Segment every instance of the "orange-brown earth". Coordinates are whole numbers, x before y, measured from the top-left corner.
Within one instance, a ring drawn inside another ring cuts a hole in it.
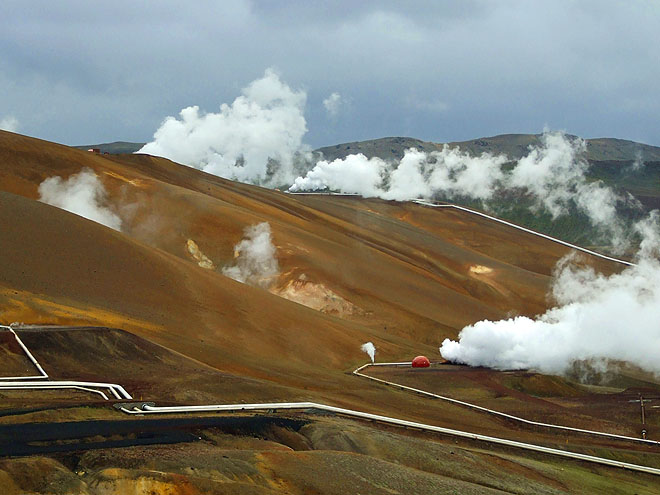
[[[584,385],[568,381],[559,377],[543,375],[528,371],[513,371],[499,372],[485,368],[446,364],[435,364],[425,369],[374,367],[363,371],[370,376],[409,386],[451,398],[457,399],[533,421],[633,436],[638,436],[641,427],[639,403],[633,403],[640,395],[654,402],[660,399],[660,387],[655,381],[646,381],[622,374],[617,377],[618,383],[611,383],[607,386]],[[660,415],[649,409],[645,426],[650,438],[656,438],[660,430]]]
[[[553,445],[564,442],[566,437],[514,428],[496,418],[370,383],[346,373],[367,359],[359,344],[374,341],[380,360],[403,360],[422,353],[437,358],[437,347],[445,337],[455,338],[463,326],[484,318],[502,318],[516,314],[535,315],[548,307],[547,292],[556,261],[571,251],[563,246],[464,212],[403,203],[345,197],[293,195],[224,180],[166,160],[143,155],[100,156],[0,130],[0,314],[3,321],[61,325],[94,325],[122,328],[139,339],[132,352],[112,352],[112,337],[129,346],[131,337],[121,333],[79,341],[75,331],[40,330],[48,339],[24,332],[51,375],[128,383],[145,399],[182,403],[309,399],[446,426]],[[94,170],[108,190],[108,205],[124,220],[121,233],[38,201],[38,186],[47,176],[69,176],[85,168]],[[221,268],[233,262],[235,244],[242,239],[245,227],[266,221],[271,227],[281,274],[268,290],[241,284],[222,275]],[[248,461],[274,476],[277,469],[304,469],[331,461],[313,455],[282,458],[261,455]],[[660,465],[651,451],[582,438],[572,446]],[[75,419],[80,411],[74,409],[13,415],[11,421]],[[4,394],[5,407],[23,407],[32,400],[28,394]],[[606,273],[620,269],[616,265],[584,255],[583,261]],[[145,358],[146,348],[155,345],[167,355],[158,361]],[[98,405],[84,417],[116,415]],[[333,464],[326,472],[343,473]],[[516,453],[516,470],[524,457]]]

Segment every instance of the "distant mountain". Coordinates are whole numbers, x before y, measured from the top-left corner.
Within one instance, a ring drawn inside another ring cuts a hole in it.
[[[317,149],[328,160],[345,157],[351,154],[362,153],[368,157],[377,157],[387,160],[398,160],[402,158],[406,149],[411,148],[428,151],[441,150],[445,143],[428,142],[413,138],[401,137],[388,137],[365,141],[344,143]],[[660,147],[653,146],[626,140],[610,138],[586,139],[587,147],[587,160],[592,161],[633,161],[637,159],[644,161],[660,161]],[[506,134],[490,137],[485,137],[467,141],[446,143],[452,147],[457,147],[474,155],[479,155],[485,152],[496,154],[504,154],[513,159],[518,159],[527,154],[530,146],[541,144],[541,134]],[[569,138],[577,139],[576,135]]]
[[[630,194],[642,204],[644,210],[660,209],[660,148],[631,141],[610,138],[586,139],[587,147],[586,158],[590,164],[587,174],[588,180],[599,180],[623,194]],[[569,241],[602,249],[607,249],[601,236],[585,216],[575,213],[554,220],[548,213],[538,212],[532,214],[530,200],[522,197],[501,196],[488,202],[489,210],[503,218]],[[344,143],[318,149],[326,160],[333,160],[362,152],[367,158],[377,157],[389,162],[397,162],[402,158],[406,149],[415,148],[429,152],[441,150],[445,144],[422,141],[418,139],[402,137],[389,137],[367,141]],[[487,152],[493,154],[504,154],[514,161],[528,154],[530,147],[542,144],[541,135],[525,134],[508,134],[460,142],[446,143],[451,147],[457,147],[473,156]],[[468,198],[439,197],[435,198],[477,208],[483,208],[483,203]],[[642,213],[633,207],[619,213],[632,221]],[[644,162],[644,167],[633,167],[636,161]],[[569,135],[568,139],[579,139]]]
[[[147,143],[123,142],[120,141],[116,142],[99,144],[83,145],[73,146],[77,149],[84,150],[99,148],[101,153],[118,154],[127,154],[134,153],[143,147]]]
[[[386,137],[380,139],[343,143],[319,148],[315,151],[323,154],[325,159],[332,160],[354,154],[361,153],[368,157],[378,157],[385,160],[400,160],[408,147],[426,151],[434,151],[441,150],[445,143],[429,142],[407,137]],[[660,161],[660,147],[614,138],[587,139],[587,160],[592,161],[633,161],[640,159],[645,162],[652,161]],[[467,141],[446,143],[452,147],[457,147],[474,155],[488,152],[494,154],[504,154],[513,159],[518,159],[527,154],[530,146],[541,144],[540,134],[506,134],[490,137],[485,137]],[[75,148],[85,150],[98,147],[102,153],[116,154],[133,153],[142,148],[147,143],[117,142],[74,146]],[[577,139],[576,135],[569,138]]]
[[[647,209],[660,208],[660,147],[614,138],[586,139],[587,147],[586,159],[592,164],[588,176],[594,180],[602,180],[611,187],[630,193],[638,199]],[[387,161],[399,161],[403,156],[406,149],[413,148],[429,152],[441,150],[445,144],[424,141],[407,137],[386,137],[378,139],[345,143],[319,148],[315,152],[322,155],[326,160],[332,160],[354,154],[361,153],[368,157],[378,157]],[[496,136],[480,138],[467,141],[446,143],[452,147],[457,147],[473,155],[479,155],[485,152],[493,154],[504,154],[512,160],[520,159],[528,153],[530,146],[541,145],[541,134],[505,134]],[[136,152],[143,147],[145,143],[128,142],[114,142],[98,144],[75,146],[75,148],[85,150],[92,148],[99,148],[101,153],[118,154],[128,154]],[[630,173],[631,166],[635,161],[643,161],[647,166],[633,174]],[[577,136],[568,135],[569,139],[577,139]]]
[[[370,158],[377,157],[387,161],[400,160],[404,155],[405,150],[412,148],[425,151],[437,151],[442,149],[442,144],[423,141],[418,139],[405,137],[386,137],[378,139],[364,141],[344,143],[326,147],[319,148],[314,152],[322,153],[324,158],[330,161],[340,158],[344,158],[349,155],[361,153]]]

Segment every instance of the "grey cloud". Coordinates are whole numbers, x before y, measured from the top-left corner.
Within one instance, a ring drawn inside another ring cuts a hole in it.
[[[79,1],[41,2],[4,1],[0,18],[0,111],[17,116],[26,133],[71,144],[116,139],[147,140],[163,118],[193,104],[210,113],[232,100],[243,85],[259,76],[268,67],[276,67],[290,85],[307,91],[308,145],[319,146],[337,141],[406,134],[438,141],[463,139],[506,132],[539,132],[545,124],[587,137],[603,135],[637,139],[660,145],[660,97],[655,88],[660,72],[658,57],[660,10],[653,3],[516,1],[497,3],[474,0],[470,2],[350,2],[253,1],[179,3],[170,1],[156,3],[119,1],[108,4]],[[322,100],[334,91],[352,101],[352,111],[328,128]],[[408,102],[411,95],[423,102],[443,102],[448,110],[429,113]],[[46,99],[50,110],[32,103]]]

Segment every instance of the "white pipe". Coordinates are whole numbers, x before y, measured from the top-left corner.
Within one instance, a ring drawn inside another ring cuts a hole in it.
[[[127,399],[132,400],[132,396],[120,385],[116,384],[110,384],[108,385],[112,385],[113,388],[117,390],[122,397]]]
[[[286,194],[297,195],[309,195],[332,196],[347,196],[351,197],[360,196],[362,195],[358,193],[345,193],[323,192],[294,192],[287,190],[282,192]]]
[[[31,382],[4,382],[0,384],[0,390],[4,387],[20,387],[24,389],[34,389],[43,388],[44,385],[61,386],[78,386],[100,388],[108,389],[114,397],[120,400],[125,399],[132,400],[132,396],[121,386],[116,384],[97,382],[77,381],[63,380],[61,381],[53,381],[37,383]]]
[[[512,223],[481,212],[464,207],[452,204],[446,205],[436,205],[436,204],[421,200],[412,200],[413,203],[433,207],[450,207],[477,215],[523,231],[552,241],[597,257],[629,266],[635,266],[635,264],[630,262],[607,256],[596,252],[561,240],[550,236]]]
[[[400,367],[407,366],[411,366],[413,362],[392,362],[388,363],[367,363],[354,370],[353,373],[354,374],[362,376],[359,372],[365,368],[372,366],[395,366]],[[371,378],[368,375],[367,378]]]
[[[550,236],[512,223],[484,213],[454,204],[437,204],[421,199],[410,199],[406,201],[426,206],[437,208],[453,208],[471,213],[521,230],[526,232],[586,253],[604,259],[630,266],[635,266],[635,264],[630,262],[607,256],[596,252],[561,240]],[[284,191],[290,194],[297,195],[317,195],[340,196],[361,196],[356,193],[339,193],[317,192],[294,192]]]
[[[49,377],[13,329],[12,326],[0,325],[0,328],[5,328],[11,332],[28,357],[42,374],[42,376],[18,377],[4,377],[0,378],[0,389],[15,389],[19,388],[26,389],[31,389],[48,388],[39,386],[42,383],[22,382],[25,380],[48,379]],[[113,396],[118,399],[132,399],[132,397],[121,385],[109,383],[88,382],[78,381],[49,381],[45,384],[53,388],[57,386],[72,388],[96,387],[108,389]],[[107,401],[107,396],[101,392],[93,391],[101,394]]]
[[[534,426],[540,427],[557,429],[610,438],[614,439],[630,441],[654,445],[660,445],[659,441],[614,434],[565,426],[538,422],[526,419],[459,400],[429,392],[419,389],[377,378],[359,372],[373,364],[368,363],[353,371],[353,374],[381,383],[397,388],[412,391],[416,393],[428,396],[495,415]],[[403,363],[394,363],[398,365]]]
[[[595,463],[627,469],[656,475],[660,475],[660,469],[603,458],[526,443],[477,434],[384,416],[310,402],[294,402],[288,403],[227,404],[220,405],[159,407],[144,405],[142,409],[135,408],[131,410],[121,406],[120,410],[128,414],[151,414],[230,411],[244,411],[290,409],[312,409],[331,412],[351,417],[356,417],[394,425],[408,427],[476,440],[534,451]]]
[[[41,366],[13,329],[11,326],[1,325],[0,324],[0,328],[4,328],[10,331],[13,335],[16,340],[27,356],[37,369],[40,372],[40,376],[33,376],[22,378],[25,379],[47,379],[48,375]],[[9,380],[13,379],[13,377],[2,377],[0,380]]]
[[[411,202],[426,206],[442,208],[443,207],[447,208],[451,208],[455,205],[449,204],[438,204],[430,202],[425,200],[418,199],[409,200],[411,201]]]
[[[94,393],[101,395],[104,399],[105,400],[109,400],[109,399],[106,394],[99,390],[92,389],[90,388],[74,386],[73,388]]]
[[[294,403],[236,404],[223,405],[158,407],[144,405],[142,409],[128,410],[122,406],[121,411],[130,414],[175,413],[221,411],[293,409],[315,409],[397,425],[411,427],[500,444],[613,466],[660,475],[660,469],[656,469],[577,453],[568,452],[530,444],[465,432],[357,411],[309,402]],[[8,381],[0,384],[0,390],[33,389],[76,389],[98,394],[108,401],[108,397],[102,392],[88,387],[95,387],[107,388],[118,399],[133,399],[121,385],[116,384],[97,382],[67,381],[34,382]],[[522,421],[526,423],[622,439],[640,441],[636,438],[533,422],[464,402],[364,375],[360,371],[369,366],[409,366],[411,362],[398,362],[396,363],[368,363],[356,369],[353,373],[366,378],[438,398]],[[41,372],[45,373],[28,350],[20,340],[11,327],[0,325],[12,332],[25,351]],[[658,444],[660,442],[646,441],[648,443]]]
[[[27,356],[41,374],[42,375],[36,376],[26,377],[22,378],[25,379],[48,378],[47,374],[35,358],[16,333],[11,326],[1,325],[0,324],[0,328],[4,328],[10,331],[19,345],[23,350]],[[11,379],[10,377],[3,377],[2,380]]]
[[[11,331],[15,337],[17,341],[28,357],[44,378],[48,378],[48,375],[35,358],[19,337],[14,330],[10,328],[10,332]]]

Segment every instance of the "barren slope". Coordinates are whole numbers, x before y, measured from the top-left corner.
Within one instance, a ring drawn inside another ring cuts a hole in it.
[[[437,344],[476,320],[542,312],[547,306],[546,293],[555,262],[570,251],[566,247],[468,213],[413,204],[344,197],[292,195],[220,179],[163,159],[140,155],[102,156],[0,131],[0,307],[2,322],[111,326],[124,329],[136,336],[109,329],[23,329],[23,337],[52,376],[122,382],[145,399],[183,403],[277,400],[312,400],[444,426],[556,446],[564,442],[563,435],[514,427],[498,418],[362,380],[347,373],[367,358],[358,347],[369,339],[377,345],[379,360],[402,360],[423,353],[437,359]],[[159,483],[152,469],[163,469],[163,484],[209,483],[214,474],[260,474],[259,482],[276,491],[286,483],[292,493],[330,487],[330,478],[351,477],[368,489],[376,471],[392,470],[384,488],[425,481],[430,492],[442,487],[464,490],[469,482],[479,494],[494,489],[525,491],[525,485],[540,480],[561,493],[580,485],[581,472],[567,474],[538,460],[531,471],[523,455],[500,452],[495,459],[500,466],[485,478],[469,468],[476,450],[472,444],[461,460],[435,466],[434,459],[409,459],[403,447],[388,457],[388,447],[368,440],[380,428],[360,426],[354,438],[317,424],[300,439],[290,432],[279,432],[275,446],[249,445],[249,437],[222,438],[206,432],[218,471],[197,475],[179,464],[205,450],[207,444],[160,449],[175,459],[176,466],[136,462],[122,470],[120,461],[92,456],[66,460],[69,467],[86,466],[95,472],[84,479],[88,486],[122,487],[143,478]],[[50,175],[69,176],[87,167],[96,172],[109,192],[108,205],[123,218],[122,233],[37,201],[39,184]],[[267,221],[272,229],[281,274],[269,290],[243,285],[222,275],[221,267],[233,262],[234,246],[243,236],[244,227]],[[18,423],[117,417],[115,412],[97,403],[92,407],[19,412],[0,421]],[[607,440],[576,438],[570,448],[657,466],[657,456],[645,447],[624,448]],[[74,480],[62,466],[34,459],[0,464],[0,479],[22,480],[20,472],[33,461]],[[9,337],[0,376],[23,370],[26,364]],[[7,391],[3,407],[28,407],[30,397]],[[609,273],[620,268],[616,265],[586,256],[583,261]],[[304,475],[314,467],[325,473],[325,478]],[[150,457],[150,449],[135,448],[140,459]],[[598,486],[605,477],[591,473],[592,486]],[[478,453],[480,464],[490,464],[491,455]],[[316,448],[319,452],[299,453],[300,445]],[[621,482],[632,492],[631,475]],[[453,449],[453,440],[445,439],[444,450]],[[237,455],[221,454],[227,448],[240,451]],[[489,382],[479,383],[477,390],[488,390]],[[633,422],[623,430],[634,435]],[[406,457],[402,468],[391,467]],[[248,494],[248,485],[236,489]]]
[[[547,285],[555,262],[570,250],[548,241],[464,212],[377,200],[315,196],[296,196],[224,180],[166,160],[139,155],[103,156],[0,131],[1,188],[10,193],[0,196],[0,214],[5,230],[1,263],[4,319],[30,322],[111,324],[137,332],[212,365],[226,369],[270,373],[274,368],[292,370],[303,364],[345,370],[363,358],[358,344],[372,339],[383,358],[404,358],[415,352],[431,352],[446,337],[454,337],[463,326],[484,318],[500,318],[517,313],[533,315],[545,309]],[[68,176],[86,167],[95,170],[109,191],[109,203],[124,219],[122,234],[36,201],[39,182],[52,175]],[[271,291],[317,309],[309,309],[258,289],[237,283],[221,275],[219,268],[233,261],[233,247],[242,237],[244,227],[265,221],[271,223],[281,274]],[[201,269],[186,247],[190,239],[218,269]],[[601,261],[587,260],[605,270],[617,269]]]

